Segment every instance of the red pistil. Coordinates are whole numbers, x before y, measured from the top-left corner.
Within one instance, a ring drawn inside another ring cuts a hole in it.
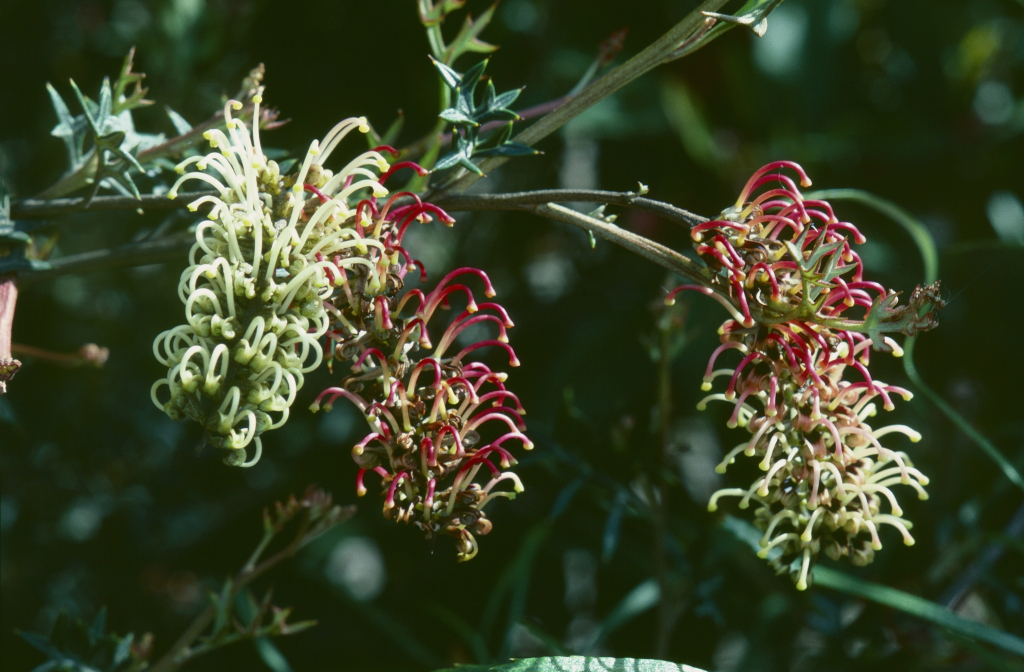
[[[466,354],[480,348],[488,346],[496,346],[502,348],[508,353],[510,360],[510,366],[514,367],[518,367],[520,363],[515,354],[514,350],[506,343],[496,340],[486,340],[472,344],[464,349],[455,356],[452,361],[453,365],[458,363]]]
[[[405,168],[412,168],[421,177],[425,176],[430,172],[416,163],[411,161],[404,161],[392,165],[386,172],[381,175],[378,181],[382,186],[390,176],[398,170]]]
[[[323,193],[320,189],[313,185],[307,183],[303,183],[304,190],[308,191],[315,194],[323,205],[331,199]]]

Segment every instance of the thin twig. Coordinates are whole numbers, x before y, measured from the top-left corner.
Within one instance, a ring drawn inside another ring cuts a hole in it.
[[[256,565],[252,559],[231,579],[228,603],[244,588],[257,578],[281,562],[292,557],[307,543],[332,527],[348,519],[353,515],[355,507],[334,507],[333,517],[325,526],[322,520],[310,530],[311,521],[308,514],[304,515],[299,528],[291,541],[284,548]],[[216,613],[214,605],[210,604],[198,615],[174,643],[152,667],[148,668],[148,672],[170,672],[180,667],[183,663],[199,654],[210,650],[202,648],[191,650],[190,646],[213,621]],[[267,547],[266,535],[257,548],[257,554]]]
[[[712,279],[708,270],[697,263],[672,249],[605,221],[579,213],[555,203],[536,204],[506,205],[507,209],[527,211],[551,219],[571,224],[583,229],[621,246],[681,276],[706,286],[711,284]],[[494,209],[489,207],[473,209]]]
[[[639,196],[633,192],[621,192],[598,190],[549,189],[532,191],[497,194],[466,195],[458,194],[441,194],[431,202],[452,211],[524,209],[516,206],[537,205],[560,202],[583,202],[632,207],[654,213],[688,228],[707,221],[708,219],[667,203]]]
[[[183,209],[196,198],[207,195],[217,196],[217,192],[182,192],[177,199],[171,199],[164,195],[147,194],[138,199],[130,196],[96,196],[90,203],[88,197],[81,197],[50,199],[24,199],[11,202],[11,218],[15,220],[48,218],[78,212],[90,212],[145,209],[152,210]]]
[[[43,270],[30,270],[19,273],[19,282],[26,284],[36,281],[46,280],[70,273],[83,273],[112,268],[137,266],[162,262],[177,258],[183,258],[196,241],[192,233],[185,236],[175,236],[94,251],[57,259],[49,262],[50,268]]]

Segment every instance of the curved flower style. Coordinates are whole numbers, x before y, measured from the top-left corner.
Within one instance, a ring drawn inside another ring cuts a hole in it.
[[[779,161],[760,169],[749,181],[736,205],[718,219],[692,228],[696,251],[715,273],[733,318],[719,329],[722,342],[709,361],[702,388],[710,392],[717,378],[728,378],[725,391],[709,395],[697,406],[702,410],[710,400],[722,400],[734,405],[728,425],[745,427],[753,437],[732,450],[716,469],[722,474],[740,453],[758,459],[762,475],[748,488],[729,488],[714,493],[708,507],[714,511],[721,496],[740,496],[740,509],[756,501],[755,523],[764,532],[759,555],[770,560],[780,573],[789,572],[799,590],[808,587],[811,563],[823,552],[833,559],[846,556],[857,565],[869,564],[880,547],[879,525],[895,526],[907,545],[915,543],[890,485],[910,485],[923,500],[928,480],[904,453],[881,445],[882,436],[902,434],[917,442],[921,435],[902,424],[873,429],[866,421],[876,414],[879,399],[884,410],[893,410],[892,396],[912,397],[907,390],[872,379],[868,369],[871,346],[901,356],[901,347],[875,327],[897,314],[907,334],[936,325],[934,310],[942,306],[937,285],[915,290],[907,307],[896,308],[897,294],[863,278],[863,266],[847,237],[860,244],[865,238],[853,225],[837,220],[829,203],[804,199],[791,179],[776,170],[786,167],[796,171],[805,187],[811,183],[799,165]],[[728,350],[737,350],[743,357],[734,368],[714,369],[717,359]],[[695,289],[711,294],[714,289],[683,285],[669,294],[669,304],[680,290]],[[798,313],[816,318],[811,322],[792,317]],[[753,307],[760,316],[778,316],[755,321]]]
[[[304,376],[324,359],[319,339],[327,332],[331,321],[323,302],[343,283],[346,271],[360,273],[368,286],[381,285],[380,261],[385,245],[364,233],[348,201],[366,189],[376,197],[388,194],[372,168],[385,172],[391,167],[378,150],[361,153],[335,175],[322,164],[351,130],[369,131],[366,119],[348,119],[335,126],[321,142],[313,141],[296,175],[281,177],[278,163],[267,159],[261,150],[258,123],[250,131],[230,115],[242,105],[230,100],[223,109],[228,133],[213,129],[203,135],[218,152],[186,159],[176,167],[182,175],[167,195],[175,199],[180,185],[189,180],[205,182],[215,188],[218,195],[201,197],[188,205],[191,211],[210,204],[209,220],[198,225],[187,268],[182,274],[177,291],[185,307],[186,323],[158,335],[152,348],[156,357],[169,373],[152,386],[152,401],[174,419],[191,418],[207,428],[206,443],[229,451],[225,463],[249,468],[260,459],[262,432],[284,425]],[[162,402],[158,391],[168,386],[170,398]],[[262,88],[253,99],[257,120]],[[245,453],[248,445],[254,446],[251,458]],[[194,163],[197,170],[184,173]],[[315,196],[306,201],[304,191]]]
[[[512,499],[524,489],[518,475],[506,470],[517,463],[509,450],[509,442],[517,441],[529,450],[533,445],[524,434],[524,410],[516,396],[505,388],[506,374],[467,359],[478,348],[493,346],[506,350],[512,367],[520,364],[508,343],[506,330],[514,325],[501,305],[489,302],[477,303],[470,287],[452,282],[465,275],[476,275],[484,284],[487,298],[495,294],[487,275],[477,269],[461,268],[446,275],[429,294],[415,288],[398,297],[405,272],[419,264],[410,258],[405,266],[392,266],[382,292],[373,297],[357,287],[341,296],[334,310],[338,328],[328,334],[335,341],[334,356],[352,361],[353,373],[338,386],[323,390],[311,409],[329,409],[340,396],[356,404],[367,420],[372,431],[353,447],[352,456],[358,466],[357,493],[366,494],[365,476],[368,469],[381,476],[385,518],[414,524],[431,540],[442,534],[456,537],[459,561],[472,559],[479,551],[475,535],[487,534],[493,528],[483,509],[498,496]],[[468,306],[447,324],[435,347],[432,343],[428,325],[452,295],[465,295]],[[458,348],[455,343],[468,327],[491,322],[498,331],[497,338],[486,339]],[[380,227],[395,234],[384,236],[389,248],[399,249],[406,224],[418,215],[416,206],[398,223],[386,222]],[[416,360],[411,355],[419,349],[432,352]],[[512,491],[497,488],[503,480],[511,483]],[[487,432],[499,435],[488,441],[481,440]],[[490,479],[477,484],[476,477],[481,473]]]

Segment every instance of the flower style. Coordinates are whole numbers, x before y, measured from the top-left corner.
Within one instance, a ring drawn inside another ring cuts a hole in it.
[[[730,451],[716,470],[722,474],[740,453],[758,459],[762,475],[748,488],[729,488],[713,493],[708,510],[715,511],[722,496],[739,496],[741,510],[756,502],[755,524],[764,532],[759,553],[782,573],[788,571],[800,591],[808,588],[811,565],[823,552],[833,560],[845,556],[857,565],[869,564],[882,545],[877,529],[883,524],[897,528],[907,545],[915,543],[891,485],[910,485],[923,500],[928,480],[904,453],[881,445],[881,438],[902,433],[916,443],[921,435],[903,424],[874,428],[866,421],[876,415],[879,400],[884,410],[893,410],[893,395],[910,400],[910,391],[873,379],[868,369],[871,348],[903,355],[898,343],[881,333],[898,325],[907,335],[936,325],[935,310],[941,307],[937,285],[915,290],[907,307],[896,307],[897,294],[863,278],[863,265],[847,238],[862,244],[865,237],[851,224],[839,221],[826,201],[805,200],[792,180],[778,170],[785,167],[796,171],[805,187],[811,183],[801,168],[790,162],[776,162],[754,173],[735,206],[716,220],[692,228],[696,251],[716,275],[717,287],[681,286],[669,294],[669,304],[680,290],[695,289],[724,300],[733,316],[719,330],[722,343],[710,357],[702,388],[711,392],[716,378],[728,378],[725,391],[708,395],[698,406],[702,411],[711,400],[733,403],[729,427],[745,427],[753,437]],[[715,369],[716,360],[730,349],[743,356],[734,368]]]
[[[152,350],[169,373],[152,386],[152,401],[174,419],[189,417],[206,427],[206,442],[227,451],[226,464],[250,468],[260,459],[261,433],[284,425],[305,374],[318,367],[324,356],[319,340],[328,331],[330,320],[324,302],[342,284],[347,272],[362,272],[369,285],[379,284],[378,261],[384,245],[362,231],[348,201],[368,189],[375,197],[388,195],[382,181],[371,169],[386,171],[391,167],[378,150],[361,153],[336,174],[322,165],[350,131],[368,132],[367,120],[351,118],[337,124],[321,142],[313,141],[296,175],[282,177],[277,162],[268,159],[261,150],[258,123],[250,131],[230,114],[243,106],[237,101],[228,101],[224,110],[227,132],[212,130],[203,135],[218,152],[186,159],[176,167],[181,176],[167,195],[174,199],[184,181],[204,181],[218,192],[198,198],[188,206],[193,211],[210,204],[209,220],[198,225],[188,267],[182,274],[177,291],[185,307],[186,323],[158,335]],[[262,89],[253,98],[255,120],[259,118]],[[157,392],[168,386],[171,398],[163,402]],[[252,444],[251,458],[245,451]]]

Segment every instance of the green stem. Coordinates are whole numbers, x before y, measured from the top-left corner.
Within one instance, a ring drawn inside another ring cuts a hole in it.
[[[914,363],[913,357],[917,336],[906,338],[903,346],[904,350],[903,360],[905,372],[915,386],[961,431],[988,455],[996,464],[1007,478],[1020,489],[1024,492],[1024,480],[1021,475],[1013,465],[983,434],[976,429],[941,396],[928,385],[919,374]]]
[[[868,582],[827,567],[819,565],[813,569],[815,586],[829,588],[891,607],[933,623],[961,635],[992,644],[1017,655],[1024,655],[1024,640],[1017,636],[960,616],[944,607],[914,595],[886,586]]]

